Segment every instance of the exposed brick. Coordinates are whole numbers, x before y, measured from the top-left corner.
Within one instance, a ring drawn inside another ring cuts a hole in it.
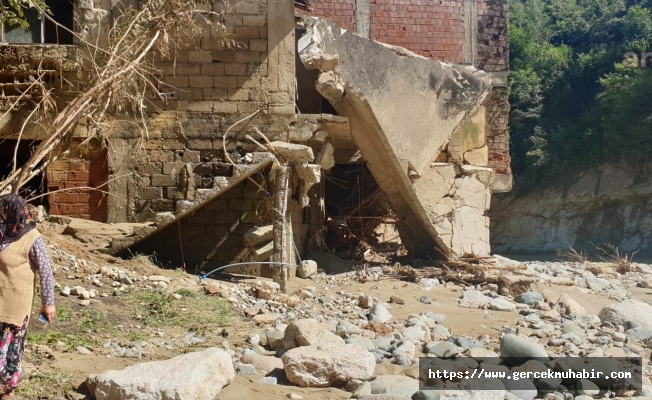
[[[223,66],[225,66],[225,75],[230,76],[236,76],[240,75],[241,76],[247,75],[247,66],[246,64],[238,63],[227,63]]]
[[[260,29],[256,27],[246,26],[242,26],[244,27],[236,27],[235,30],[236,39],[257,39],[261,37],[260,33]]]
[[[216,88],[237,88],[238,86],[238,77],[234,76],[215,76],[214,78],[214,82],[213,86]]]
[[[221,63],[211,63],[209,64],[202,64],[201,69],[201,74],[206,76],[223,75],[224,75],[224,65]],[[212,87],[212,82],[211,85]]]
[[[213,77],[211,76],[198,75],[196,76],[189,76],[189,83],[190,87],[199,88],[201,88],[212,87],[213,83]]]
[[[202,150],[211,149],[213,148],[212,141],[211,139],[189,139],[188,142],[188,148],[192,150]]]
[[[196,50],[192,50],[188,52],[188,61],[191,63],[209,63],[213,61],[212,54],[212,52],[208,51]]]
[[[228,94],[227,89],[215,88],[204,88],[203,91],[203,96],[204,100],[226,100]]]
[[[213,111],[213,102],[211,101],[194,101],[189,104],[188,111],[191,112],[212,113]]]
[[[137,196],[139,199],[146,200],[161,199],[163,195],[163,188],[149,187],[148,188],[144,188],[138,191],[138,195]]]
[[[179,91],[178,95],[180,100],[199,101],[203,100],[203,90],[200,88],[187,88],[183,90],[179,90]]]
[[[230,114],[234,114],[238,112],[237,104],[233,102],[216,102],[218,101],[214,102],[214,112],[217,113]]]
[[[151,178],[151,185],[157,187],[167,187],[176,186],[177,182],[177,177],[174,175],[165,175],[161,174],[163,175],[152,175]]]
[[[164,163],[163,164],[163,171],[162,169],[163,174],[169,175],[178,174],[182,171],[185,165],[184,163],[180,162],[166,162]]]

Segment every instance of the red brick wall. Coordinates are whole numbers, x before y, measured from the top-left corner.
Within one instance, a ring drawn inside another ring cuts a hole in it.
[[[99,148],[99,147],[88,147],[67,159],[59,160],[49,165],[46,172],[49,192],[51,192],[48,197],[51,215],[60,215],[103,222],[107,221],[107,202],[104,194],[98,191],[80,190],[74,190],[74,188],[89,187],[102,189],[101,185],[108,181],[108,171],[106,151]]]
[[[342,28],[346,29],[355,30],[356,28],[355,20],[356,10],[356,0],[307,0],[307,8],[299,6],[295,6],[295,11],[301,14],[324,18],[335,22],[339,23]]]
[[[434,5],[432,0],[371,0],[370,38],[377,41],[402,47],[421,55],[447,62],[459,63],[463,62],[463,45],[464,41],[462,0],[438,0]],[[297,12],[338,22],[343,28],[355,30],[356,0],[308,0],[306,10],[302,7],[296,7]]]
[[[377,0],[371,4],[371,27],[370,38],[377,41],[406,48],[420,55],[446,62],[463,63],[463,45],[464,41],[463,20],[463,5],[461,0],[444,0],[433,6],[432,0]]]

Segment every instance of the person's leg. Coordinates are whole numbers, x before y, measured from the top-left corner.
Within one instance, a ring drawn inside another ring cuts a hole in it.
[[[22,372],[21,364],[23,355],[27,329],[27,317],[21,327],[5,324],[8,329],[5,343],[6,347],[5,358],[5,365],[1,377],[4,394],[0,400],[8,400],[14,398],[13,393],[19,382],[20,373]],[[0,356],[3,354],[0,351]]]

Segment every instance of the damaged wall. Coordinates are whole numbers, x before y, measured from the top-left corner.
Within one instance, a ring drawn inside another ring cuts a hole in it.
[[[487,118],[486,132],[489,157],[489,166],[497,173],[491,187],[494,192],[510,191],[513,184],[509,153],[509,138],[507,128],[509,113],[507,78],[509,71],[509,43],[507,30],[509,19],[509,0],[457,0],[435,3],[425,0],[405,2],[394,0],[307,0],[305,7],[297,5],[296,10],[299,14],[323,18],[339,23],[342,28],[350,30],[360,36],[381,42],[402,47],[422,56],[446,62],[472,65],[489,73],[492,79],[493,91],[486,100]]]
[[[435,255],[435,248],[448,257],[468,254],[487,255],[489,251],[489,234],[486,214],[489,204],[492,170],[480,167],[451,167],[443,173],[439,170],[440,165],[434,162],[447,147],[452,137],[468,123],[474,123],[478,138],[484,138],[486,124],[473,120],[472,116],[481,114],[481,105],[491,88],[491,79],[486,74],[471,67],[453,66],[411,54],[405,50],[374,42],[340,29],[336,24],[325,21],[312,21],[307,34],[299,40],[300,57],[308,69],[317,69],[322,72],[316,85],[321,94],[330,101],[340,115],[349,117],[353,139],[381,188],[386,193],[400,218],[403,243],[414,252],[424,255]]]

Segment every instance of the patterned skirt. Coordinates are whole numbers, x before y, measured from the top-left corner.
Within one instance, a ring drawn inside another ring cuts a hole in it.
[[[19,377],[22,370],[20,365],[22,360],[26,335],[28,318],[26,318],[21,328],[10,324],[0,323],[0,394],[9,393],[13,391],[18,385],[19,381]]]

